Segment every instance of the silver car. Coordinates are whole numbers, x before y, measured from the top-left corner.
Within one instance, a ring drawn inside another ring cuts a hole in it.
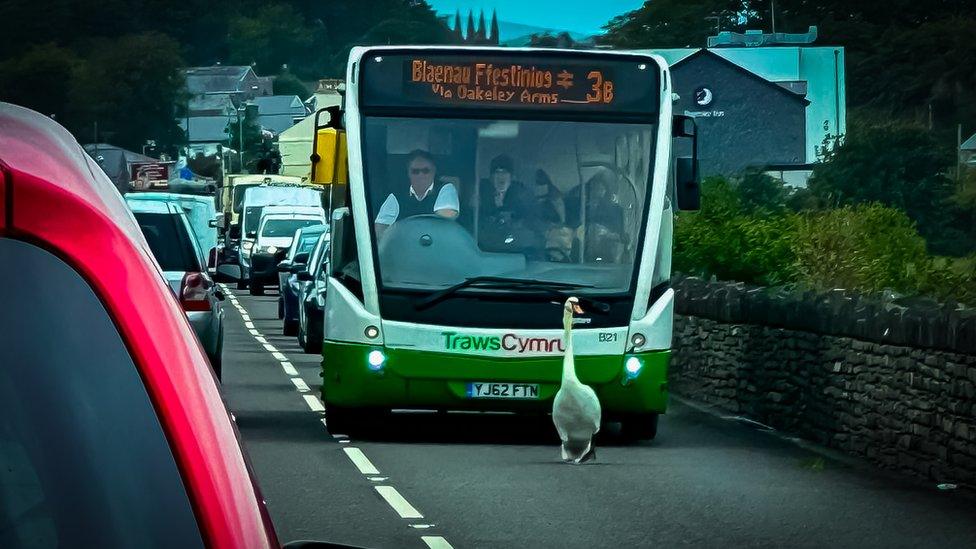
[[[179,301],[209,358],[217,378],[221,379],[221,363],[223,339],[223,316],[222,301],[224,297],[207,273],[206,262],[184,211],[178,204],[161,201],[129,200],[128,204],[145,236],[151,251],[159,264],[172,291]]]

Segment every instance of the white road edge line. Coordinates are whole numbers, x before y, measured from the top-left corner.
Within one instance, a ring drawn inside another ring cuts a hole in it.
[[[271,351],[271,353],[274,358],[280,362],[287,362],[288,358],[284,355],[281,353],[277,351]]]
[[[401,518],[410,519],[416,519],[423,518],[423,515],[415,508],[392,486],[385,485],[383,486],[374,486],[376,490],[384,499],[398,514]]]
[[[254,329],[249,329],[250,334],[253,336],[260,336],[260,332]]]
[[[302,395],[310,409],[314,412],[322,412],[326,410],[323,405],[315,395]]]
[[[253,323],[249,321],[246,321],[245,324],[246,328],[251,329],[255,329],[255,327]]]
[[[380,473],[374,465],[359,448],[353,447],[346,447],[342,449],[360,472],[365,475],[377,475]]]
[[[272,345],[265,342],[262,343],[267,352],[276,353],[278,352],[277,348]]]
[[[453,546],[444,538],[440,536],[421,536],[422,541],[424,541],[430,549],[453,549]]]
[[[298,376],[299,374],[298,372],[291,363],[287,361],[284,361],[280,363],[285,373],[290,376]]]
[[[266,339],[262,336],[255,336],[255,339],[259,342],[263,344],[267,344],[268,343]]]
[[[292,382],[300,392],[310,392],[310,388],[304,381],[304,380],[298,377],[290,377]]]

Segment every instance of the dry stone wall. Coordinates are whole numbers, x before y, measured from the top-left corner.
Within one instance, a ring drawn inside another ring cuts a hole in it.
[[[971,311],[957,306],[911,306],[884,295],[875,302],[846,295],[844,300],[821,294],[793,294],[779,290],[765,290],[734,284],[682,279],[675,284],[677,292],[674,343],[670,385],[674,392],[754,419],[788,433],[871,460],[881,466],[941,482],[976,485],[976,361]],[[949,337],[939,331],[951,327],[954,331]]]

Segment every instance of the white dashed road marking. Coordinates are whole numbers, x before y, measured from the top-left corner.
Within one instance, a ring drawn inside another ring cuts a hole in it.
[[[326,410],[323,405],[316,396],[312,395],[302,395],[310,409],[314,412],[322,412]]]
[[[359,448],[351,447],[345,447],[344,451],[353,463],[363,475],[375,475],[380,473],[373,464]]]
[[[323,403],[313,394],[309,394],[311,389],[288,358],[266,340],[255,327],[246,309],[242,306],[225,285],[218,285],[229,293],[230,301],[239,312],[249,333],[259,343],[280,363],[283,370],[300,393],[311,411],[317,413],[326,411]],[[423,515],[406,500],[392,485],[373,486],[379,494],[402,519],[423,519]],[[388,477],[373,476],[380,472],[360,448],[346,446],[342,449],[362,475],[366,475],[371,482],[387,482]],[[443,536],[421,536],[422,541],[431,549],[454,549]],[[347,444],[351,442],[345,434],[330,433],[339,444]],[[432,528],[434,524],[411,524],[411,528],[420,529]],[[327,417],[321,419],[322,424],[328,429]]]
[[[385,485],[383,486],[374,486],[376,490],[401,518],[410,519],[416,519],[423,518],[423,515],[415,508],[392,486]]]
[[[453,549],[452,545],[448,543],[446,539],[440,536],[422,536],[421,538],[427,545],[431,549]]]

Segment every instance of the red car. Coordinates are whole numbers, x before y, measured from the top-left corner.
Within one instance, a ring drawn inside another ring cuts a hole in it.
[[[185,315],[163,277],[136,222],[109,179],[68,132],[52,120],[27,109],[0,102],[0,465],[0,547],[279,547],[279,542],[244,457],[235,426],[222,402],[214,375]]]

